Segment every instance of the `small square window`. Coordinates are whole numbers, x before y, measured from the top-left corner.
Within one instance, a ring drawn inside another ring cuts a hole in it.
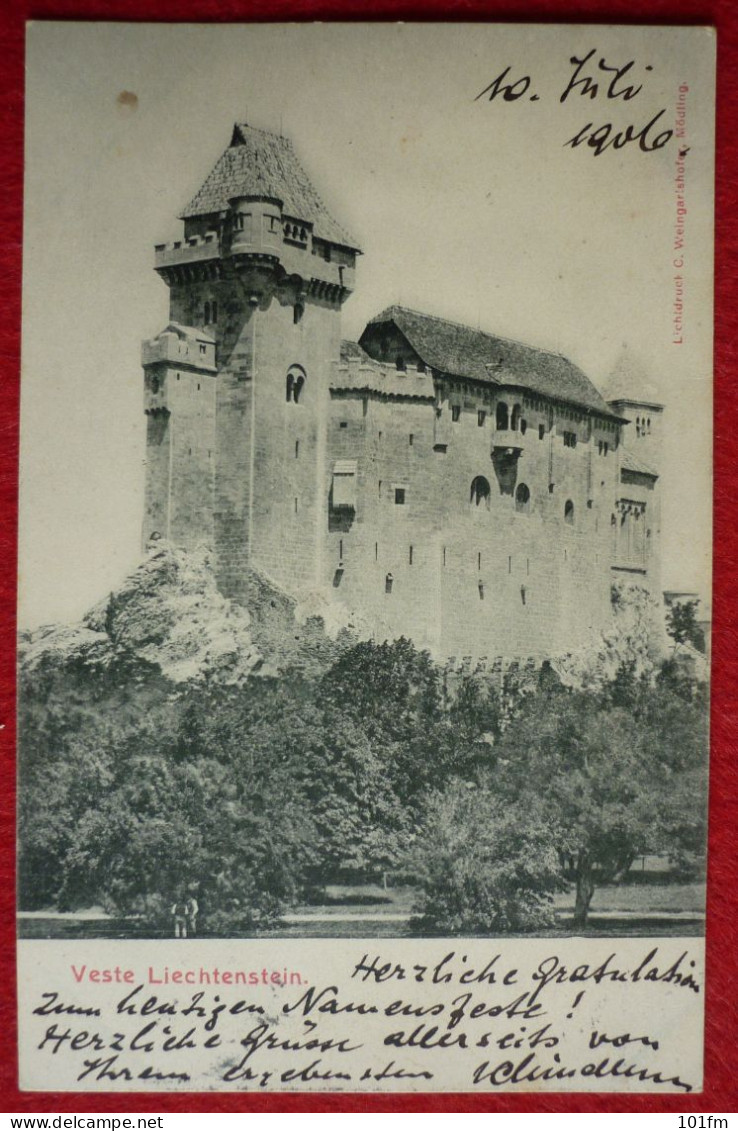
[[[395,488],[394,497],[396,505],[405,505],[405,488],[398,487]]]
[[[346,429],[348,425],[346,421],[341,421],[339,424],[339,428],[342,429]]]

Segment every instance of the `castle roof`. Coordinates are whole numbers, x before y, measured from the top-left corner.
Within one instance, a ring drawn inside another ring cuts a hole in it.
[[[587,376],[565,357],[460,324],[398,306],[391,306],[371,320],[360,341],[366,348],[368,327],[388,323],[394,324],[424,364],[446,375],[471,379],[498,386],[512,386],[581,406],[610,418],[616,416]]]
[[[290,139],[241,123],[235,123],[230,145],[218,160],[202,186],[181,214],[182,219],[216,213],[227,209],[231,198],[242,196],[281,200],[283,212],[294,218],[312,223],[314,234],[327,241],[359,251],[357,243],[330,215],[298,159]]]
[[[653,407],[662,407],[657,390],[651,379],[650,373],[643,361],[624,345],[605,386],[604,393],[606,400],[611,403],[624,402],[639,404],[646,404]]]
[[[658,478],[658,473],[654,471],[651,467],[637,457],[631,452],[623,447],[621,457],[621,470],[631,471],[645,475],[655,479]]]

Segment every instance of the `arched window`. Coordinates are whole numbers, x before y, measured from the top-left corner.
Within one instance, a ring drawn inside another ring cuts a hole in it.
[[[529,489],[525,483],[520,483],[517,488],[515,494],[515,510],[522,513],[528,513],[530,510],[530,493]]]
[[[510,425],[512,431],[517,432],[520,426],[521,410],[521,406],[517,403],[513,408]]]
[[[306,381],[306,374],[300,365],[292,365],[287,373],[286,380],[286,402],[298,404]]]
[[[496,409],[496,426],[497,430],[502,431],[507,430],[509,426],[508,407],[505,402],[498,402]]]
[[[205,302],[204,307],[204,318],[203,320],[205,324],[210,324],[211,320],[211,308],[209,302]]]
[[[482,476],[478,476],[472,481],[470,493],[470,502],[472,506],[478,507],[483,504],[488,508],[490,504],[490,485],[487,479]]]
[[[564,513],[565,522],[570,525],[574,525],[574,504],[572,500],[567,500],[565,504]]]

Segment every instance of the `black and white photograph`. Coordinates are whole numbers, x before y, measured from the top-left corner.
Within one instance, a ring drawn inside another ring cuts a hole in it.
[[[715,39],[711,29],[467,24],[150,25],[37,22],[28,29],[20,502],[18,904],[22,1070],[34,1086],[62,1089],[412,1089],[699,1090],[708,774],[712,449],[712,293]],[[98,993],[113,1027],[154,1013],[152,1045],[59,1044],[53,1013],[82,1014]],[[171,1057],[160,1033],[192,1014],[202,1028]],[[211,1038],[224,1000],[246,987],[251,1005],[233,1005],[222,1043]],[[653,1025],[624,1060],[613,1026]],[[347,1042],[365,1030],[382,1051],[363,1063]],[[511,1060],[506,1031],[544,1033]]]

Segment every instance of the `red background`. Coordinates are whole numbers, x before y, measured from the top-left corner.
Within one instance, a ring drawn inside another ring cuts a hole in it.
[[[722,1113],[735,1111],[738,1032],[737,1024],[738,881],[736,856],[736,781],[734,726],[736,722],[736,643],[738,514],[733,498],[738,491],[738,396],[733,386],[738,343],[738,274],[732,260],[738,249],[738,9],[731,0],[597,0],[512,0],[506,3],[495,0],[382,0],[350,6],[337,0],[177,0],[50,0],[44,2],[0,0],[0,96],[3,142],[0,164],[0,270],[2,278],[0,437],[0,657],[0,746],[0,813],[6,841],[0,859],[0,1097],[4,1112],[348,1111],[519,1112],[683,1112]],[[705,1090],[701,1095],[559,1095],[503,1094],[381,1095],[125,1094],[19,1093],[17,1087],[14,895],[14,662],[16,566],[18,413],[20,358],[23,142],[24,21],[33,19],[229,22],[296,20],[475,20],[679,24],[713,24],[718,31],[716,241],[715,464],[715,536],[711,786],[708,895]]]

